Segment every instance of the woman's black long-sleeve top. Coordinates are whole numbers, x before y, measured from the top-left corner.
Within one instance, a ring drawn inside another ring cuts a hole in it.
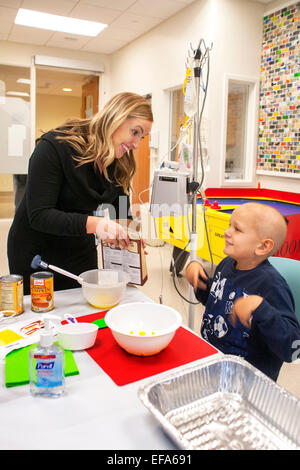
[[[79,166],[77,161],[71,156],[75,154],[74,149],[67,143],[56,139],[58,134],[50,132],[42,136],[30,159],[26,189],[24,197],[17,210],[8,237],[8,255],[10,274],[19,274],[23,276],[25,294],[30,293],[30,275],[33,271],[30,266],[34,255],[39,254],[45,262],[58,266],[78,275],[86,270],[97,268],[97,252],[94,234],[86,234],[86,228],[87,217],[93,214],[101,204],[108,205],[111,218],[128,218],[130,210],[129,197],[124,193],[123,188],[114,184],[114,161],[108,168],[109,182],[93,162]],[[79,287],[78,282],[55,273],[54,278],[54,289],[58,290]]]

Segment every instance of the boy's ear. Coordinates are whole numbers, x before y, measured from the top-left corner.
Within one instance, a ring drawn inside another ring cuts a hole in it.
[[[256,255],[261,256],[266,256],[273,250],[274,246],[274,241],[271,239],[267,238],[262,240],[256,249]]]

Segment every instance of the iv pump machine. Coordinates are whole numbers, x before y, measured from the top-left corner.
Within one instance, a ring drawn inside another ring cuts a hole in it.
[[[154,171],[150,207],[150,211],[153,217],[170,216],[182,216],[187,214],[190,202],[191,188],[191,180],[192,176],[191,171],[185,168],[180,168],[176,162],[169,162],[168,167],[159,168]]]

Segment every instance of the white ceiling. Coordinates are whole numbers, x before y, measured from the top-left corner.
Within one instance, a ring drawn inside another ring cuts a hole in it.
[[[99,53],[111,54],[151,29],[194,2],[196,0],[0,0],[0,40],[31,44]],[[108,24],[107,28],[94,38],[27,27],[13,24],[18,10],[20,7],[53,14],[100,22]],[[269,4],[271,0],[251,0]]]
[[[195,1],[196,0],[0,0],[0,40],[34,44],[45,46],[108,54],[114,52]],[[99,35],[93,38],[71,34],[55,32],[34,28],[26,27],[14,24],[15,15],[20,7],[48,13],[93,21],[98,21],[109,25]]]

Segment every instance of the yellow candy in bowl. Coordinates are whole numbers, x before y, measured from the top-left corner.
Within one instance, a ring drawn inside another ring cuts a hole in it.
[[[152,302],[134,302],[120,305],[111,309],[105,316],[105,323],[110,329],[114,338],[119,345],[130,354],[141,356],[150,356],[158,353],[167,347],[170,343],[174,336],[176,331],[180,326],[182,322],[182,317],[177,311],[170,307]]]

